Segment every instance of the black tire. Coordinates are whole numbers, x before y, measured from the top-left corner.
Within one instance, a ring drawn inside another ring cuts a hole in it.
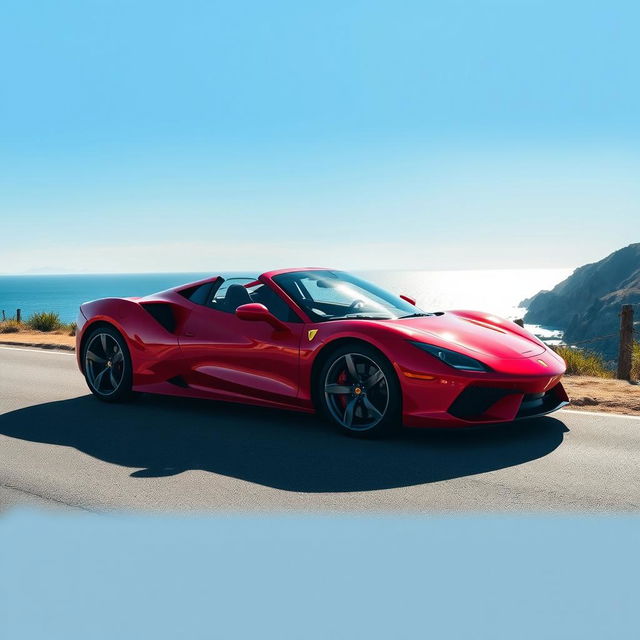
[[[394,369],[386,357],[376,349],[360,342],[341,346],[327,358],[316,381],[316,397],[324,415],[345,434],[355,437],[372,438],[386,436],[401,425],[401,389]]]
[[[130,353],[125,339],[114,327],[102,325],[90,331],[84,342],[82,356],[83,370],[88,387],[93,394],[102,401],[111,403],[128,401],[133,398],[135,394],[132,390],[132,367]]]

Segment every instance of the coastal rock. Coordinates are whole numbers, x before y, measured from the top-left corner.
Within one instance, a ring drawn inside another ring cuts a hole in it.
[[[605,336],[611,336],[589,344],[588,348],[612,359],[616,357],[618,341],[619,313],[622,304],[635,304],[636,321],[640,321],[640,243],[635,243],[617,251],[598,262],[582,266],[550,291],[542,291],[519,304],[528,309],[524,322],[563,330],[565,341],[569,343]]]

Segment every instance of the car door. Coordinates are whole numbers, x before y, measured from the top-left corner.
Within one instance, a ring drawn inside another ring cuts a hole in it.
[[[298,404],[300,341],[304,325],[284,301],[264,284],[248,279],[228,279],[218,288],[207,305],[198,305],[189,315],[178,338],[186,363],[185,380],[190,387],[222,399],[266,402],[289,406]],[[235,315],[235,309],[242,298],[229,302],[230,287],[241,284],[247,291],[248,297],[244,302],[261,302],[284,323],[285,329],[276,330],[266,322],[242,320]]]

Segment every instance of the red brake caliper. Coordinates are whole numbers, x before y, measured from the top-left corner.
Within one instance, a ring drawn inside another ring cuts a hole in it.
[[[337,379],[337,384],[347,384],[347,370],[342,370]],[[340,395],[337,399],[340,405],[344,409],[346,409],[347,401],[348,397],[344,395]]]

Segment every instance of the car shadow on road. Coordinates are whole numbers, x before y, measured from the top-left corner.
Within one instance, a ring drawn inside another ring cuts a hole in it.
[[[29,441],[72,447],[99,460],[134,469],[132,477],[164,477],[190,470],[204,470],[284,490],[302,492],[341,492],[373,490],[423,484],[476,474],[518,465],[543,457],[557,448],[568,430],[560,420],[549,417],[470,431],[403,430],[392,439],[369,441],[345,437],[313,415],[196,400],[146,396],[128,405],[108,405],[88,396],[25,407],[0,416],[0,434]]]

